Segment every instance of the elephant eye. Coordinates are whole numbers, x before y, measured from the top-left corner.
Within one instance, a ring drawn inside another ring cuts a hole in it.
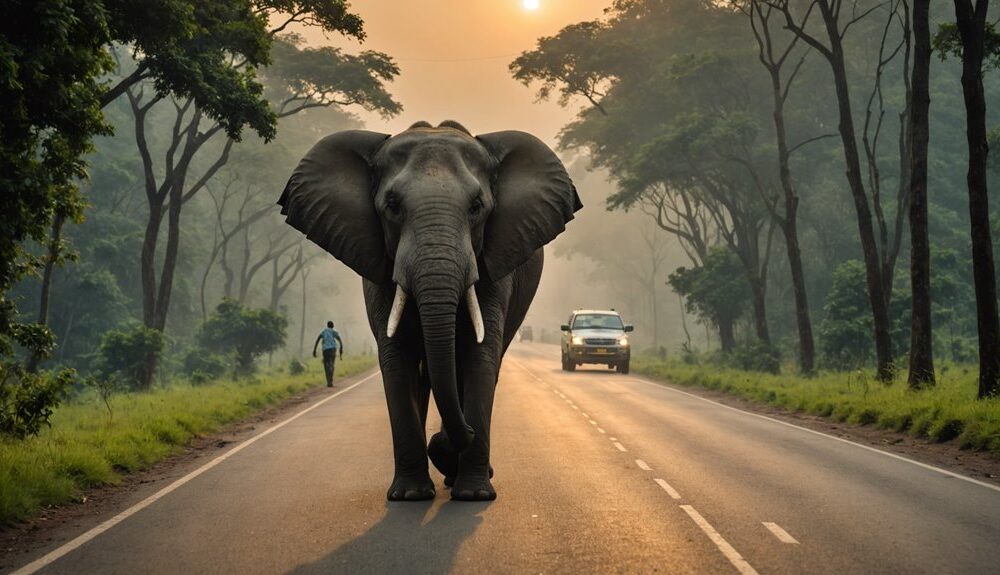
[[[481,195],[475,198],[472,202],[470,206],[469,211],[471,215],[476,215],[480,213],[484,207],[484,202]]]
[[[401,202],[399,196],[395,193],[390,191],[387,195],[385,202],[387,209],[391,212],[396,215],[400,214],[401,210]]]

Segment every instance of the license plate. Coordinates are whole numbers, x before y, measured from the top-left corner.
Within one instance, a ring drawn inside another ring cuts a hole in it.
[[[595,353],[600,354],[607,354],[608,352],[607,348],[597,348],[595,351]]]

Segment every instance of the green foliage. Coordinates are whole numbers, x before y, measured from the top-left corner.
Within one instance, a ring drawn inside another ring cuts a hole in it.
[[[932,39],[932,47],[942,61],[950,57],[957,59],[962,59],[963,49],[960,33],[956,23],[948,22],[940,25],[938,30]],[[995,22],[985,22],[984,39],[985,63],[994,68],[1000,67],[1000,36],[997,32]]]
[[[207,351],[203,348],[197,347],[192,349],[185,355],[183,367],[184,372],[192,383],[197,384],[203,384],[219,378],[225,374],[229,363],[225,357],[221,355]]]
[[[269,87],[269,98],[276,103],[276,112],[280,115],[290,114],[302,106],[315,107],[335,103],[343,106],[356,104],[367,110],[380,113],[384,119],[402,112],[402,106],[394,100],[384,85],[399,75],[400,70],[390,57],[380,52],[364,51],[356,55],[344,53],[342,49],[331,47],[306,47],[302,38],[295,35],[285,35],[275,41],[271,50],[273,64],[264,70],[264,78]],[[304,94],[311,94],[310,98],[303,98]]]
[[[288,370],[289,374],[294,376],[304,374],[307,370],[307,366],[301,361],[297,358],[292,358],[289,363]]]
[[[722,364],[738,369],[756,372],[779,373],[781,365],[781,358],[776,350],[759,341],[752,341],[736,346],[731,352],[722,355]]]
[[[831,287],[824,308],[824,317],[819,329],[822,356],[828,365],[836,367],[853,367],[864,365],[871,356],[873,348],[873,325],[867,293],[864,264],[856,260],[850,260],[841,264],[834,270]]]
[[[137,326],[128,331],[112,330],[105,333],[101,341],[96,372],[106,378],[120,378],[125,386],[131,389],[141,389],[145,382],[152,380],[147,372],[149,368],[162,354],[165,342],[162,332],[141,326]]]
[[[116,417],[109,419],[107,409],[99,397],[87,395],[58,409],[52,418],[52,428],[41,432],[41,436],[20,441],[0,441],[0,526],[28,518],[43,508],[72,501],[82,489],[119,482],[121,474],[141,470],[178,451],[196,435],[209,433],[291,396],[322,384],[316,377],[306,376],[269,376],[253,386],[229,381],[203,386],[175,384],[150,391],[125,395],[115,399]],[[349,356],[337,363],[339,375],[349,377],[371,369],[376,363],[374,356]]]
[[[254,373],[254,360],[263,354],[276,350],[285,342],[287,321],[282,315],[266,309],[246,309],[234,300],[224,299],[204,324],[199,335],[199,342],[212,351],[229,355],[234,359],[234,377],[245,376]]]
[[[684,296],[687,310],[704,321],[717,326],[722,322],[734,322],[746,309],[749,298],[749,290],[742,276],[742,270],[736,256],[724,248],[715,248],[710,253],[702,266],[689,268],[681,267],[670,275],[668,282],[675,292]]]
[[[111,38],[105,11],[99,3],[86,0],[13,0],[4,4],[4,16],[0,24],[0,132],[0,215],[0,355],[9,355],[16,343],[37,354],[36,340],[21,338],[28,333],[18,329],[16,304],[5,296],[14,282],[37,269],[42,261],[25,250],[24,243],[30,240],[43,241],[55,214],[59,212],[70,219],[78,218],[81,207],[76,182],[85,175],[82,155],[91,150],[93,136],[107,132],[97,99],[102,90],[98,77],[110,70],[111,60],[102,48]]]
[[[0,441],[4,437],[18,439],[22,439],[39,433],[43,426],[48,425],[53,412],[64,398],[66,392],[73,383],[76,374],[71,370],[63,370],[57,373],[33,373],[12,362],[0,363]]]
[[[901,382],[890,386],[869,384],[875,380],[863,371],[822,373],[811,379],[793,375],[779,375],[719,368],[715,366],[695,366],[674,362],[663,362],[647,357],[632,357],[632,367],[636,372],[676,384],[718,390],[753,401],[860,425],[870,425],[940,442],[955,441],[960,448],[987,451],[1000,456],[1000,399],[976,400],[977,384],[973,369],[967,366],[943,364],[936,386],[918,391],[911,391]],[[900,382],[906,379],[903,373]]]

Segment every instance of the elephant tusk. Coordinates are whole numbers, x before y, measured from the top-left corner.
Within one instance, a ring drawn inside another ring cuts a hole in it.
[[[387,336],[392,339],[398,327],[406,301],[407,296],[403,289],[397,283],[396,290],[389,317],[387,327]]]
[[[484,339],[485,331],[484,323],[482,315],[474,285],[469,287],[467,294],[467,301],[468,309],[476,334],[477,343],[482,343]]]

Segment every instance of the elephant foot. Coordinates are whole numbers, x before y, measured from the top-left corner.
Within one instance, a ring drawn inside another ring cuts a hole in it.
[[[421,478],[408,478],[396,476],[387,492],[387,499],[390,501],[418,501],[435,499],[436,491],[433,483],[428,476]]]
[[[464,476],[459,476],[455,482],[451,490],[451,499],[462,501],[491,501],[496,499],[497,493],[488,477],[484,475],[477,478]]]

